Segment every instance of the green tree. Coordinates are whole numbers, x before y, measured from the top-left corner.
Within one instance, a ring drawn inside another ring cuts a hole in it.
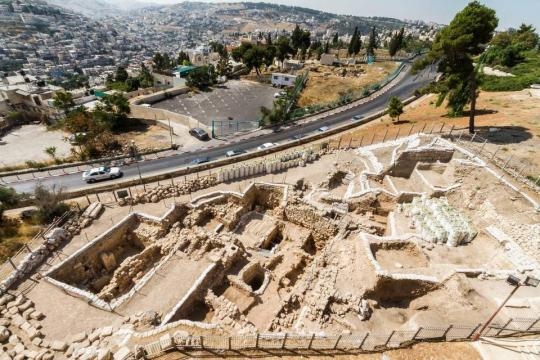
[[[498,20],[496,16],[495,11],[481,4],[477,1],[471,1],[463,10],[458,13],[447,27],[443,28],[436,38],[430,53],[430,59],[439,60],[439,71],[444,74],[444,80],[438,84],[439,97],[437,105],[441,105],[446,98],[448,101],[448,105],[451,109],[451,115],[461,115],[465,106],[470,103],[469,133],[474,133],[474,124],[477,94],[477,70],[473,64],[473,57],[479,55],[484,51],[485,45],[489,43],[498,24]]]
[[[186,85],[191,87],[195,87],[200,89],[204,89],[210,86],[214,85],[217,79],[217,74],[213,66],[202,66],[194,69],[187,75],[186,80]]]
[[[189,55],[185,52],[184,51],[180,51],[177,58],[177,63],[178,65],[182,65],[186,62],[190,64],[191,64],[190,62]]]
[[[145,88],[152,87],[153,85],[153,78],[150,72],[143,62],[142,64],[141,62],[141,69],[140,73],[139,78],[140,87]]]
[[[98,104],[93,114],[96,121],[104,121],[109,124],[111,129],[117,131],[121,130],[125,127],[125,123],[130,113],[130,106],[128,101],[122,94],[117,92],[111,95],[108,95],[101,99],[102,104]]]
[[[375,54],[374,50],[378,48],[378,43],[377,38],[376,27],[374,26],[373,25],[370,36],[368,40],[368,43],[366,47],[366,51],[367,55],[369,55],[373,56]]]
[[[539,40],[539,36],[535,33],[536,29],[531,25],[521,24],[520,28],[517,31],[513,40],[513,43],[518,46],[519,50],[529,50],[533,49],[537,47]]]
[[[65,199],[62,189],[55,186],[50,190],[46,188],[41,184],[38,183],[34,191],[34,204],[38,210],[38,217],[41,223],[46,224],[51,222],[54,218],[59,217],[69,210],[69,206],[62,201]]]
[[[388,46],[390,56],[395,56],[398,51],[403,47],[404,35],[404,28],[400,28],[402,29],[398,32],[392,35],[390,42]]]
[[[293,50],[290,44],[290,42],[288,38],[284,36],[280,36],[277,40],[275,44],[276,48],[276,57],[280,62],[282,67],[285,59],[288,59],[290,55],[292,55],[294,51]]]
[[[300,48],[302,44],[302,40],[303,32],[300,28],[298,24],[297,23],[291,35],[291,39],[290,42],[295,54],[299,47]]]
[[[361,46],[361,41],[358,30],[358,27],[355,27],[350,43],[349,42],[348,53],[350,55],[356,55],[360,52]]]
[[[403,104],[400,99],[394,96],[392,96],[389,101],[387,109],[387,111],[393,122],[396,118],[398,122],[399,121],[399,117],[403,114],[404,110],[403,109]]]
[[[20,196],[13,188],[9,188],[2,185],[0,185],[0,224],[2,221],[2,216],[4,211],[10,208],[17,206],[20,200]]]
[[[118,67],[117,67],[115,75],[115,81],[118,82],[125,82],[129,77],[129,76],[125,68],[126,67],[120,66]]]
[[[155,72],[161,72],[167,69],[167,65],[168,55],[166,59],[160,52],[156,52],[158,53],[155,53],[152,60],[153,60],[153,68]]]
[[[339,43],[339,34],[336,32],[333,37],[332,40],[332,45],[333,47],[337,47]]]
[[[64,91],[59,91],[54,94],[53,101],[53,106],[58,109],[64,111],[62,112],[66,113],[75,106],[75,105],[72,94],[68,92]]]
[[[219,54],[220,56],[217,65],[217,73],[221,76],[227,76],[229,75],[231,71],[231,67],[229,63],[229,54],[226,48],[222,48],[224,49]]]

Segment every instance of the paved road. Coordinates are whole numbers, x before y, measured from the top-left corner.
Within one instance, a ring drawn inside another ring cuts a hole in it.
[[[222,146],[210,149],[201,150],[194,153],[180,153],[174,156],[137,163],[143,176],[163,172],[167,170],[175,170],[185,166],[197,157],[208,157],[212,160],[223,158],[226,151],[234,149],[238,149],[250,151],[256,149],[259,145],[269,142],[281,142],[290,141],[294,135],[307,135],[317,132],[319,127],[326,126],[333,127],[351,121],[352,115],[362,115],[367,116],[382,110],[387,106],[388,101],[391,96],[396,96],[402,99],[408,98],[418,89],[433,81],[436,75],[435,69],[433,66],[426,69],[417,75],[408,74],[389,91],[366,103],[345,111],[329,116],[319,121],[286,128],[281,132],[275,133],[269,133],[258,137],[250,138],[238,143],[227,143]],[[64,188],[67,192],[90,186],[81,181],[81,173],[76,173],[50,178],[40,179],[41,184],[49,188],[54,185]],[[29,180],[10,184],[16,191],[31,193],[36,186],[37,180]],[[133,179],[139,176],[137,164],[132,164],[123,167],[124,179]]]

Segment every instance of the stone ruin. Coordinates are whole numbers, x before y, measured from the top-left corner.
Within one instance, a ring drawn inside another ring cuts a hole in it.
[[[384,326],[409,328],[414,325],[416,313],[444,316],[445,306],[434,294],[446,300],[459,297],[452,305],[467,311],[488,301],[476,293],[473,299],[465,297],[473,291],[468,283],[469,278],[493,278],[509,272],[507,268],[496,267],[504,263],[504,253],[495,250],[484,257],[497,259],[492,263],[469,263],[480,247],[474,247],[483,237],[469,217],[451,202],[450,196],[461,188],[459,172],[479,165],[466,156],[461,156],[446,142],[426,137],[412,137],[403,141],[355,150],[357,163],[335,163],[325,180],[314,183],[301,179],[294,186],[262,183],[253,183],[242,193],[231,191],[212,192],[194,199],[189,204],[175,204],[160,218],[135,212],[46,272],[45,280],[84,302],[104,311],[123,315],[122,324],[88,331],[68,340],[54,343],[41,332],[38,321],[43,316],[23,298],[0,298],[3,314],[10,319],[9,325],[0,325],[0,339],[11,339],[13,324],[25,330],[38,347],[42,346],[41,359],[47,359],[55,351],[74,358],[124,359],[151,351],[150,347],[135,347],[148,338],[159,338],[159,349],[166,350],[179,346],[201,345],[192,333],[241,335],[259,332],[283,332],[296,334],[335,333],[346,334]],[[128,200],[134,203],[176,195],[176,189],[170,188]],[[139,305],[148,285],[162,297],[150,307]],[[19,347],[9,355],[37,356],[29,346]],[[174,283],[161,278],[176,268]],[[452,262],[454,251],[459,261]]]

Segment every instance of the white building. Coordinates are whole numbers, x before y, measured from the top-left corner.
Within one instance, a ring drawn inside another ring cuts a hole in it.
[[[272,80],[272,86],[283,87],[293,86],[297,77],[298,76],[288,74],[278,73],[274,73],[273,72],[271,82]]]

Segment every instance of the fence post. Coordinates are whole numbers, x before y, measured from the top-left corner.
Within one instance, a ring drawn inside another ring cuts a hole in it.
[[[229,335],[228,340],[228,350],[232,350],[231,338]]]
[[[289,334],[285,333],[283,339],[281,347],[281,349],[285,349],[286,342],[288,335]]]
[[[362,145],[363,140],[364,136],[362,135],[359,147],[363,146]]]
[[[453,327],[453,325],[449,325],[449,326],[446,330],[442,336],[443,337],[446,339],[446,336],[448,333]]]
[[[384,345],[386,348],[388,344],[396,331],[394,329],[389,336],[387,340]]]
[[[473,329],[472,330],[469,335],[467,335],[466,339],[468,339],[475,334],[476,334],[476,330],[478,330],[482,324],[477,324],[479,325],[475,325],[477,326]]]
[[[204,338],[201,334],[200,339],[200,343],[201,349],[204,349]]]
[[[491,160],[495,160],[494,159],[496,155],[500,149],[501,148],[497,148],[492,156]]]
[[[17,268],[13,261],[11,257],[9,257],[8,260],[11,265],[14,269],[15,270],[17,270]]]
[[[89,204],[90,206],[91,202],[88,195],[85,195],[86,198],[88,202],[88,206]]]
[[[337,149],[339,150],[341,146],[342,138],[342,136],[340,136]]]
[[[373,132],[373,136],[371,138],[371,144],[369,145],[373,145],[373,140],[375,140],[375,132]]]
[[[362,347],[369,335],[369,331],[362,340],[358,348],[358,349],[362,349]]]
[[[396,135],[395,140],[397,140],[397,137],[398,139],[400,133],[401,127],[398,127],[398,131]]]
[[[521,176],[522,172],[524,171],[527,166],[527,164],[525,164],[518,173],[518,176]]]
[[[255,348],[258,349],[259,347],[259,338],[260,334],[258,333],[256,333],[256,337]]]
[[[510,155],[510,156],[506,162],[505,163],[503,167],[502,166],[502,170],[505,170],[506,167],[510,161],[512,159],[513,155]]]
[[[452,125],[451,130],[450,128],[449,136],[451,136],[454,129],[455,125]]]
[[[427,123],[428,122],[424,123],[424,125],[421,131],[419,131],[419,133],[423,133],[425,129],[426,125],[427,127]]]
[[[415,333],[412,338],[412,340],[416,340],[416,338],[423,328],[421,327],[419,327],[417,331]]]
[[[101,200],[99,196],[99,193],[96,192],[96,195],[98,202],[101,202]]]
[[[339,343],[342,337],[342,334],[340,334],[337,339],[335,343],[333,348],[334,350],[337,349]]]
[[[442,131],[445,125],[444,121],[439,131],[439,133],[442,133]]]
[[[497,332],[495,336],[498,336],[502,331],[506,330],[506,328],[513,320],[514,319],[509,319]]]
[[[309,342],[308,347],[307,349],[311,349],[313,341],[315,337],[315,333],[313,333],[311,337]]]
[[[433,124],[429,134],[431,135],[433,132],[435,124]]]
[[[540,320],[540,318],[539,318],[533,322],[527,329],[526,331],[528,331],[532,329]]]
[[[351,147],[352,141],[352,135],[349,141],[348,149],[352,148]]]
[[[486,139],[483,144],[478,154],[481,155],[482,152],[488,140]]]
[[[474,142],[475,136],[476,138],[477,133],[475,133],[477,132],[473,133],[473,135],[470,141],[471,143]]]
[[[388,132],[388,128],[387,126],[382,142],[380,143],[384,143]]]
[[[115,202],[118,202],[117,195],[116,197],[116,193],[113,189],[112,194],[113,192],[113,196],[115,200]]]
[[[459,142],[460,141],[463,134],[463,131],[461,132],[460,133],[457,141]]]
[[[413,124],[410,129],[408,133],[408,136],[410,136],[410,134],[411,134],[414,127],[414,124]]]

